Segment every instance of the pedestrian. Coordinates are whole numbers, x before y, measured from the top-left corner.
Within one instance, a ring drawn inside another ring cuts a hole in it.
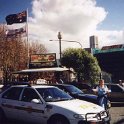
[[[96,88],[95,93],[97,93],[98,97],[98,101],[100,106],[104,107],[106,110],[108,100],[107,95],[110,91],[106,85],[105,86],[104,81],[105,80],[101,79],[99,80],[99,84]]]
[[[124,81],[123,80],[119,80],[119,86],[120,84],[123,88],[124,86]]]

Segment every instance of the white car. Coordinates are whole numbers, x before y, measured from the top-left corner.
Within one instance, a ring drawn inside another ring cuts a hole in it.
[[[14,119],[27,122],[33,122],[34,124],[38,123],[43,124],[97,124],[109,124],[110,122],[109,114],[101,107],[95,104],[88,102],[82,100],[74,99],[69,95],[61,90],[53,86],[37,85],[33,86],[23,85],[15,85],[17,86],[12,86],[0,94],[0,124],[4,119],[5,118]]]

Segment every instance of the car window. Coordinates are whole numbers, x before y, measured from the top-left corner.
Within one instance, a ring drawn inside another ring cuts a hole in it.
[[[66,87],[59,85],[54,85],[65,92],[69,92],[66,88]]]
[[[40,98],[34,89],[30,88],[25,88],[23,92],[21,101],[28,102],[30,102],[34,99],[39,99],[40,101]]]
[[[114,92],[122,92],[122,90],[119,86],[115,85],[112,85],[111,87],[111,91]]]
[[[19,87],[13,87],[11,88],[5,92],[2,96],[2,98],[15,100],[19,100],[19,97],[23,88]]]
[[[82,91],[76,87],[74,86],[66,86],[66,89],[73,94],[83,94],[83,91]]]
[[[43,98],[46,102],[53,102],[57,101],[64,100],[72,99],[72,97],[63,91],[57,88],[37,88],[37,90],[39,93]]]

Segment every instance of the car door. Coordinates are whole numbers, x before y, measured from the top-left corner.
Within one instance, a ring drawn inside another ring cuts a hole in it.
[[[19,119],[20,118],[20,114],[19,116],[18,111],[19,111],[17,107],[19,102],[19,98],[22,90],[24,88],[18,87],[11,87],[11,88],[7,90],[7,91],[3,93],[1,101],[1,105],[4,111],[5,115],[9,118],[15,119]]]
[[[19,105],[20,107],[20,111],[21,117],[25,122],[25,120],[31,122],[39,123],[39,122],[41,123],[42,121],[42,124],[44,124],[46,120],[44,111],[45,109],[45,105],[41,100],[39,96],[36,91],[32,88],[28,88],[30,87],[26,88],[25,88],[22,94]],[[32,102],[33,98],[34,99],[40,100],[40,102],[38,103]]]
[[[122,88],[117,85],[111,85],[110,88],[111,86],[111,91],[109,97],[110,101],[113,102],[124,102],[124,93]]]

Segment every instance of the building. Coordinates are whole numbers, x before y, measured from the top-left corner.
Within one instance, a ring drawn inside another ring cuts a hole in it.
[[[104,71],[110,74],[111,74],[112,78],[112,82],[117,83],[119,83],[119,80],[124,80],[124,45],[122,44],[117,45],[105,46],[101,49],[93,49],[93,54],[97,59],[102,71]]]
[[[98,48],[98,37],[96,36],[90,36],[90,48],[94,48],[92,49]]]

